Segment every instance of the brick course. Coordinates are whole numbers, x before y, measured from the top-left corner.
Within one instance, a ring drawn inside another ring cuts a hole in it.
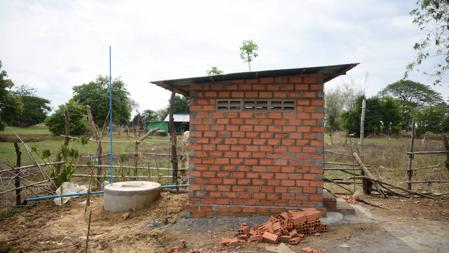
[[[231,81],[223,83],[192,84],[190,88],[190,119],[190,130],[192,155],[189,173],[189,208],[195,217],[200,217],[225,214],[242,215],[257,213],[267,214],[286,209],[296,209],[306,207],[322,208],[322,187],[324,131],[323,122],[324,116],[323,83],[320,75],[315,74]],[[271,99],[296,99],[296,112],[232,112],[216,111],[216,99]]]

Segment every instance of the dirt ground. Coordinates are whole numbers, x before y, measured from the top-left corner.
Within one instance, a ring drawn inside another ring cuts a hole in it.
[[[205,252],[267,252],[266,247],[271,245],[263,243],[243,243],[237,246],[221,247],[219,243],[222,237],[233,236],[241,221],[254,225],[263,223],[267,217],[221,217],[198,219],[189,218],[188,213],[183,210],[187,201],[187,195],[164,192],[159,200],[150,209],[125,213],[109,213],[103,210],[103,197],[93,197],[91,206],[92,214],[90,238],[88,246],[89,252],[152,252],[165,253],[172,247],[180,244],[180,240],[185,240],[188,248],[181,252],[187,252],[192,249],[201,249]],[[288,246],[297,253],[303,248],[309,246],[332,252],[449,252],[449,200],[441,201],[417,199],[401,199],[395,198],[383,199],[364,197],[369,202],[382,206],[383,208],[374,207],[364,204],[352,204],[356,211],[356,215],[346,215],[341,220],[340,214],[330,213],[325,220],[329,225],[329,232],[307,238],[297,246]],[[9,218],[0,221],[0,251],[19,252],[84,252],[86,240],[87,222],[84,214],[86,198],[76,198],[66,207],[56,207],[51,201],[41,202],[29,207]]]

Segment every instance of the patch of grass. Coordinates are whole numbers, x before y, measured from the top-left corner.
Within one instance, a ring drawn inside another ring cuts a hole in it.
[[[406,188],[408,176],[407,175],[408,155],[410,138],[399,138],[391,139],[383,137],[365,139],[363,150],[362,159],[366,165],[371,165],[369,168],[373,175],[384,181],[392,183]],[[446,179],[449,179],[449,171],[444,167],[445,155],[415,155],[413,162],[413,169],[418,169],[414,172],[413,181]],[[329,145],[330,141],[328,136],[325,137],[325,150],[351,155],[351,148],[349,140],[344,145],[344,137],[334,137],[334,145]],[[425,150],[443,150],[442,141],[437,139],[424,142],[420,139],[416,139],[414,151]],[[449,184],[413,184],[413,190],[419,190],[437,192],[447,192],[449,189]],[[341,162],[352,164],[356,164],[352,157],[335,154],[326,152],[326,161]],[[326,171],[324,175],[327,178],[341,178],[349,181],[350,175],[337,171]],[[333,191],[344,192],[344,190],[334,184],[327,183],[324,185]],[[326,165],[326,168],[348,168],[351,166],[346,166]],[[430,169],[419,169],[419,168],[431,166],[432,165],[440,165]],[[350,139],[353,144],[358,144],[358,138]],[[361,186],[357,184],[356,190],[361,193]],[[352,150],[358,151],[357,145],[353,145]],[[353,185],[345,186],[352,190]],[[353,171],[359,174],[360,171]]]
[[[63,144],[64,138],[60,136],[53,136],[45,126],[36,126],[29,128],[21,128],[7,127],[4,132],[0,132],[0,134],[9,134],[13,135],[14,130],[19,136],[24,135],[44,135],[44,138],[40,141],[29,142],[25,141],[30,148],[36,147],[39,150],[44,150],[48,149],[54,158]],[[134,152],[135,141],[141,137],[128,136],[123,133],[120,135],[114,133],[113,138],[113,153]],[[144,152],[155,152],[162,149],[168,150],[169,144],[169,137],[165,136],[152,136],[140,144],[139,151]],[[14,146],[12,142],[0,142],[0,161],[4,162],[10,165],[15,165],[16,157]],[[97,149],[97,144],[91,140],[87,144],[83,145],[77,140],[71,140],[69,146],[78,150],[81,155],[90,154],[95,154]],[[33,161],[27,152],[23,144],[19,144],[22,154],[22,164],[24,165],[33,163]],[[103,139],[102,146],[103,154],[109,153],[109,136],[105,136]]]
[[[19,135],[51,135],[50,131],[48,129],[45,125],[41,124],[39,124],[37,125],[25,128],[17,127],[7,127],[3,130],[5,131],[0,131],[0,135],[14,135],[14,131],[15,132]]]
[[[16,214],[21,212],[22,210],[21,208],[11,207],[0,208],[0,221],[6,219],[15,215]]]

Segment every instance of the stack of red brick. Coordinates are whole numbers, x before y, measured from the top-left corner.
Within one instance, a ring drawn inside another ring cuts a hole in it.
[[[243,241],[260,242],[275,243],[282,242],[289,243],[293,245],[299,244],[305,235],[311,235],[322,232],[327,232],[328,229],[326,224],[322,224],[319,219],[322,213],[319,210],[311,208],[306,210],[298,211],[287,211],[275,216],[271,216],[269,220],[264,224],[252,229],[248,224],[241,224],[236,238],[224,238],[221,243],[226,246],[236,244]]]

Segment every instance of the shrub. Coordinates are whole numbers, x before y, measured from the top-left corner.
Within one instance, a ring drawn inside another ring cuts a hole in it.
[[[64,113],[67,109],[69,116],[69,127],[70,135],[81,135],[86,133],[88,128],[87,121],[87,113],[85,108],[81,105],[72,100],[64,105],[60,105],[58,109],[51,115],[47,118],[45,122],[51,132],[55,135],[59,135],[64,134],[65,129],[64,124]]]

